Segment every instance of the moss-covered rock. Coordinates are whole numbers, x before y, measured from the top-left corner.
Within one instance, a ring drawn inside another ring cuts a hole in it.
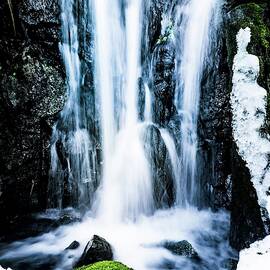
[[[132,269],[126,266],[119,262],[111,261],[102,261],[88,266],[84,266],[79,268],[76,268],[76,270],[132,270]]]

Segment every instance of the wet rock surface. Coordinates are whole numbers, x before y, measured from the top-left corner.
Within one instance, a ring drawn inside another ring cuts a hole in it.
[[[199,255],[189,242],[185,240],[177,242],[168,242],[164,243],[163,247],[170,251],[175,255],[183,256],[187,258],[196,259],[194,260],[199,260]]]
[[[44,209],[46,205],[48,175],[50,162],[49,158],[51,129],[58,113],[62,110],[65,100],[65,91],[64,74],[59,53],[58,44],[60,37],[60,22],[58,0],[37,1],[27,0],[25,1],[11,1],[12,9],[8,7],[8,1],[0,1],[0,30],[1,34],[0,43],[0,145],[1,156],[0,161],[0,210],[2,214],[1,224],[19,215]],[[13,25],[11,13],[14,19]]]
[[[65,250],[72,250],[77,249],[80,245],[81,244],[77,241],[73,241]]]
[[[172,206],[175,201],[175,195],[176,187],[174,186],[173,171],[170,160],[168,151],[160,133],[159,129],[153,125],[148,125],[145,130],[145,149],[148,156],[148,160],[150,160],[151,169],[152,169],[154,173],[153,175],[154,191],[153,190],[154,200],[157,208],[166,208]]]
[[[76,264],[76,267],[87,265],[102,261],[108,261],[113,260],[113,253],[111,245],[103,238],[96,235],[93,236],[93,237],[87,244],[82,255]]]

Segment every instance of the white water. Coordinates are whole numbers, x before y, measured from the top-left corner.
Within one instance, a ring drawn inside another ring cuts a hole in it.
[[[134,220],[141,214],[149,214],[153,212],[153,199],[150,167],[144,152],[142,137],[142,126],[138,121],[137,101],[138,89],[138,79],[140,75],[140,43],[141,21],[141,2],[137,0],[132,0],[127,2],[124,12],[125,16],[125,25],[120,23],[121,6],[119,1],[105,1],[96,0],[94,2],[95,22],[96,26],[97,68],[96,78],[97,82],[97,91],[100,92],[102,125],[103,157],[103,175],[97,201],[95,207],[98,215],[110,222],[128,219]],[[119,91],[119,85],[115,78],[122,78],[122,90],[120,91],[119,100],[114,100],[114,98]],[[120,115],[118,124],[114,116],[115,109],[117,115]],[[118,61],[118,65],[114,64]],[[118,131],[115,127],[119,127]]]
[[[67,80],[68,97],[66,103],[59,120],[54,127],[51,142],[51,173],[49,185],[49,207],[65,207],[70,206],[80,207],[86,204],[90,204],[94,189],[93,185],[95,168],[95,158],[93,146],[90,140],[88,132],[84,127],[86,124],[82,123],[80,99],[81,73],[81,69],[79,55],[78,31],[75,19],[73,15],[73,10],[74,0],[62,0],[61,5],[62,11],[61,15],[62,23],[62,31],[63,39],[60,49],[64,62],[66,72]],[[59,157],[57,149],[57,145],[61,145],[61,153],[63,156],[62,161]],[[68,193],[69,197],[65,203],[64,193]],[[90,151],[92,154],[90,159]]]
[[[4,255],[0,255],[1,261],[9,260],[13,258],[23,262],[31,261],[35,262],[33,266],[38,265],[46,256],[62,254],[58,266],[54,268],[58,270],[67,269],[71,269],[71,265],[81,255],[86,244],[93,234],[97,234],[108,240],[113,245],[115,259],[120,261],[137,270],[180,269],[191,270],[225,270],[222,265],[232,254],[227,244],[224,240],[227,234],[227,230],[229,221],[228,216],[222,212],[214,214],[208,211],[199,211],[193,208],[190,208],[185,210],[177,209],[158,211],[152,217],[140,217],[135,223],[131,222],[112,223],[108,224],[99,219],[86,218],[83,222],[68,226],[64,226],[54,231],[35,238],[30,238],[22,242],[16,242],[6,247],[6,251]],[[184,239],[188,240],[198,252],[203,262],[199,265],[184,257],[174,255],[162,247],[163,241],[180,241]],[[80,249],[76,250],[63,251],[74,240],[81,242]]]
[[[152,102],[151,93],[149,88],[147,84],[145,83],[144,87],[145,89],[145,105],[144,116],[145,122],[151,123],[152,121]]]
[[[183,5],[179,6],[176,19],[180,25],[177,42],[183,46],[177,53],[177,57],[178,63],[176,76],[178,77],[176,91],[176,97],[175,102],[178,113],[182,116],[181,127],[181,172],[181,180],[185,189],[182,201],[184,204],[189,203],[193,204],[198,202],[198,191],[199,186],[196,177],[197,136],[197,127],[199,103],[201,88],[201,81],[205,64],[209,59],[208,51],[212,42],[216,39],[216,34],[214,30],[210,36],[210,29],[215,29],[217,25],[217,18],[220,14],[220,8],[223,2],[219,0],[206,0],[199,4],[197,0],[190,1],[185,1]]]

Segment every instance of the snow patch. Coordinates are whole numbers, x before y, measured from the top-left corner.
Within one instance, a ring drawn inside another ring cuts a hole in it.
[[[263,270],[269,270],[270,254],[270,236],[267,236],[266,238],[261,241],[258,241],[254,243],[250,246],[250,248],[242,250],[240,253],[240,259],[237,268],[237,270],[252,270],[256,269]]]
[[[233,117],[233,133],[234,139],[238,147],[238,151],[240,155],[247,164],[251,175],[251,179],[257,192],[259,205],[264,208],[270,213],[270,199],[267,195],[270,185],[270,173],[268,167],[268,155],[270,152],[270,143],[267,139],[262,137],[260,133],[260,129],[264,124],[266,113],[266,98],[267,94],[266,90],[257,84],[257,80],[260,69],[258,57],[247,52],[247,47],[250,41],[251,35],[250,28],[240,29],[237,35],[237,42],[238,50],[234,59],[233,70],[233,87],[231,95],[231,101]]]

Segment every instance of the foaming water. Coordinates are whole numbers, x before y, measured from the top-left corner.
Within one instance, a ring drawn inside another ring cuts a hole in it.
[[[226,260],[230,258],[233,254],[228,245],[226,237],[229,220],[228,214],[222,212],[216,213],[212,213],[209,211],[199,211],[193,208],[183,210],[179,209],[162,210],[156,212],[153,216],[149,217],[142,216],[135,222],[106,223],[101,219],[94,219],[90,217],[86,217],[83,222],[67,226],[64,226],[54,231],[35,238],[30,238],[22,242],[16,242],[6,247],[1,253],[0,258],[1,262],[12,261],[13,265],[16,265],[16,269],[24,269],[20,266],[20,262],[34,262],[36,257],[41,261],[52,256],[58,256],[58,264],[50,269],[71,269],[74,263],[82,253],[86,244],[94,234],[100,235],[110,242],[114,250],[114,258],[137,270],[169,269],[202,270],[221,270],[226,269]],[[201,259],[199,262],[193,261],[184,257],[175,255],[163,247],[164,242],[175,242],[185,240],[189,241],[198,253]],[[74,240],[80,241],[80,247],[76,250],[64,250]],[[34,264],[27,269],[37,269]]]
[[[152,214],[154,210],[153,191],[150,166],[144,152],[142,141],[143,131],[144,125],[137,125],[122,130],[116,135],[115,151],[110,161],[110,164],[107,169],[108,178],[100,191],[99,198],[101,199],[97,201],[99,211],[98,216],[102,216],[105,222],[112,223],[127,219],[134,220],[141,214]]]

